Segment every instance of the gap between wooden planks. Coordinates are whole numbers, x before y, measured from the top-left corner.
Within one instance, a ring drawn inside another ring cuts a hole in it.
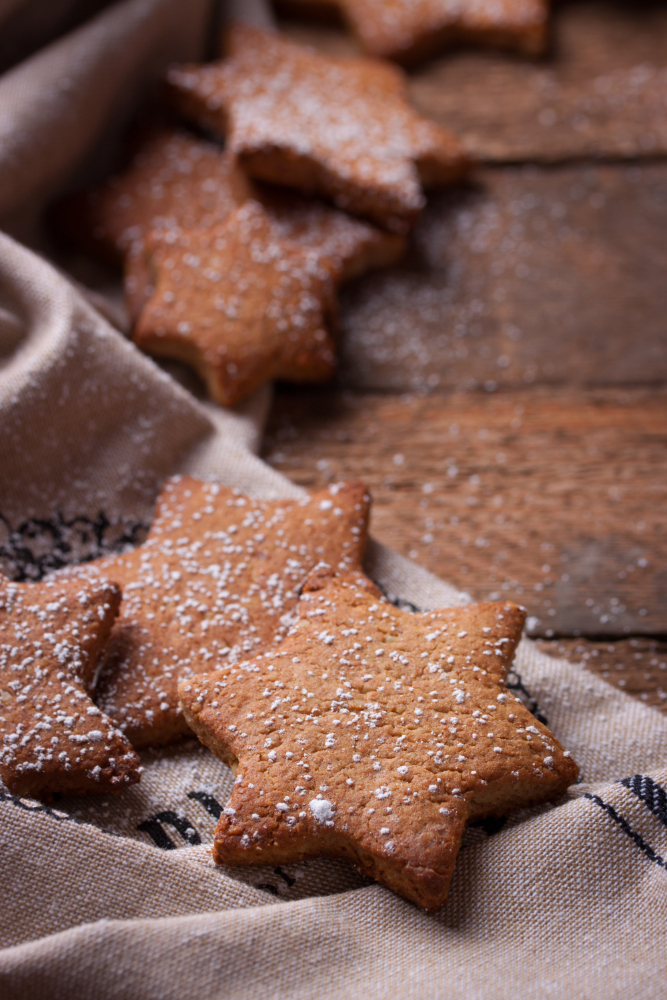
[[[282,389],[276,396],[264,444],[264,458],[296,482],[312,489],[334,479],[363,479],[373,495],[371,529],[377,538],[480,599],[513,598],[528,608],[530,635],[544,637],[587,637],[591,640],[667,635],[667,611],[664,600],[667,582],[667,391],[660,389],[583,389],[534,387],[524,391],[443,395],[389,395]],[[617,642],[614,663],[625,663],[631,675],[617,676],[615,664],[609,671],[618,680],[633,678],[627,690],[648,690],[637,670],[634,647]],[[650,701],[661,704],[667,677],[656,679]],[[595,668],[599,654],[577,654]]]

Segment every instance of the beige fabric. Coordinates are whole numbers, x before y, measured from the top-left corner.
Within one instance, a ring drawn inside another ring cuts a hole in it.
[[[456,1000],[571,998],[658,998],[664,995],[664,929],[666,917],[664,871],[648,862],[638,863],[634,844],[617,832],[595,804],[583,798],[523,822],[489,840],[466,847],[461,853],[448,903],[437,917],[426,917],[376,885],[335,896],[269,906],[252,906],[197,916],[96,923],[5,952],[2,968],[14,996],[148,998],[175,1000],[185,995],[200,998],[368,997],[441,998]],[[633,816],[634,804],[625,790],[603,786],[600,793]],[[667,845],[655,821],[649,833]]]
[[[213,836],[215,804],[224,805],[231,781],[230,771],[195,741],[143,756],[143,782],[114,799],[62,801],[51,809],[0,794],[0,994],[3,998],[136,998],[403,997],[436,998],[656,998],[664,994],[667,912],[667,720],[571,664],[551,660],[524,640],[512,678],[582,765],[582,780],[560,805],[515,814],[500,831],[471,827],[460,856],[449,901],[437,917],[427,917],[379,886],[369,885],[346,864],[322,861],[273,869],[230,870],[213,867],[205,848]],[[155,494],[165,476],[182,470],[264,496],[294,495],[299,490],[256,458],[270,393],[262,392],[236,413],[200,401],[117,333],[54,266],[0,233],[0,514],[0,565],[15,572],[21,545],[32,544],[37,564],[49,539],[30,540],[20,526],[33,517],[59,525],[60,544],[76,541],[75,554],[90,554],[89,541],[64,524],[76,518],[106,519],[105,538],[149,523]],[[206,0],[124,0],[0,80],[0,203],[15,232],[129,113],[136,89],[172,57],[195,58],[210,11]],[[466,600],[454,588],[373,542],[366,568],[392,597],[425,608]],[[634,775],[645,775],[627,787],[618,781]],[[21,4],[4,2],[0,15]]]

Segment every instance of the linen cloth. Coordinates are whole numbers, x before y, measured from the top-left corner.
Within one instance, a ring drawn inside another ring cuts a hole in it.
[[[468,829],[447,902],[437,915],[428,917],[380,886],[370,884],[345,863],[323,860],[278,868],[230,869],[214,866],[207,853],[217,816],[231,788],[231,772],[195,740],[143,755],[143,781],[115,798],[60,801],[55,808],[13,798],[0,788],[0,996],[5,1000],[227,998],[403,997],[501,1000],[505,998],[656,998],[664,995],[667,964],[667,720],[575,665],[550,659],[524,639],[510,679],[514,690],[545,720],[581,766],[581,780],[561,802]],[[266,389],[234,412],[203,402],[132,345],[90,302],[123,321],[112,303],[83,292],[57,267],[7,233],[47,250],[37,224],[46,201],[85,168],[98,171],[122,126],[170,60],[196,58],[208,48],[217,13],[206,0],[126,0],[103,7],[89,22],[51,43],[0,78],[0,300],[0,569],[27,580],[47,570],[142,540],[163,478],[182,471],[271,499],[301,492],[256,457],[270,396]],[[423,610],[465,601],[466,595],[372,541],[365,568],[392,598]],[[0,28],[20,12],[23,0],[0,0]],[[260,3],[237,7],[247,17],[267,19]]]

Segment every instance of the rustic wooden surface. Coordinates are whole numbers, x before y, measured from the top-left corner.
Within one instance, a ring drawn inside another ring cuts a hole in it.
[[[304,486],[317,487],[332,479],[352,478],[367,481],[374,499],[371,527],[375,536],[480,599],[511,597],[528,607],[532,634],[608,636],[667,633],[667,408],[667,394],[657,390],[554,390],[540,387],[533,391],[425,396],[321,392],[281,393],[275,404],[266,448],[269,461]]]
[[[454,58],[438,60],[413,75],[412,97],[421,109],[459,133],[470,152],[486,161],[525,161],[552,162],[585,157],[631,157],[667,153],[667,9],[664,4],[592,2],[575,2],[555,6],[551,52],[546,59],[533,63],[489,53],[461,53]]]
[[[339,373],[334,383],[320,389],[279,388],[270,419],[264,457],[292,479],[310,488],[340,477],[365,479],[374,497],[372,529],[376,537],[479,598],[513,596],[529,609],[530,631],[551,654],[570,657],[648,703],[667,709],[667,465],[667,4],[602,1],[558,4],[554,12],[552,53],[537,64],[494,53],[456,52],[425,65],[411,75],[412,97],[422,111],[453,128],[485,164],[465,186],[432,197],[401,264],[350,285],[341,295]],[[340,29],[289,22],[283,25],[293,36],[338,53],[354,51],[354,44]]]
[[[431,198],[402,263],[348,286],[341,299],[341,383],[356,390],[402,391],[421,388],[470,389],[493,382],[499,387],[533,384],[642,384],[666,381],[665,320],[667,260],[667,164],[643,162],[631,165],[594,164],[543,169],[530,165],[479,170],[474,183]]]
[[[619,158],[667,154],[667,9],[663,3],[570,0],[566,3],[554,3],[551,49],[547,57],[534,62],[496,51],[453,51],[410,72],[411,95],[417,107],[458,134],[472,155],[488,162],[554,162],[583,157]],[[359,54],[359,47],[342,29],[284,21],[282,27],[294,38],[314,45],[333,54]]]

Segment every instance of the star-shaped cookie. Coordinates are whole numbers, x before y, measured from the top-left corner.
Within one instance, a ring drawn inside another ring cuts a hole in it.
[[[85,579],[112,575],[123,587],[123,604],[97,688],[97,703],[110,715],[137,748],[167,744],[189,732],[178,705],[177,679],[235,662],[280,642],[290,625],[300,589],[310,571],[319,564],[358,570],[366,544],[369,499],[362,484],[338,484],[299,499],[255,500],[219,485],[185,477],[168,481],[158,499],[155,519],[145,543],[131,552],[77,567],[67,573]]]
[[[531,56],[540,55],[545,49],[547,38],[548,0],[332,0],[282,0],[277,5],[284,8],[298,7],[300,11],[316,13],[338,7],[366,52],[377,57],[390,58],[406,64],[434,54],[449,44],[464,42],[512,49]]]
[[[142,252],[144,240],[150,232],[167,235],[184,230],[205,229],[225,222],[234,210],[251,198],[262,203],[280,236],[319,252],[336,263],[339,282],[395,261],[404,249],[403,239],[312,199],[307,199],[252,182],[239,166],[235,156],[220,146],[173,127],[153,126],[134,136],[133,154],[126,169],[96,188],[69,196],[61,201],[55,211],[55,223],[76,242],[111,261],[125,263],[126,298],[131,317],[136,320],[151,293],[150,276]]]
[[[212,143],[197,138],[180,129],[164,126],[151,126],[133,136],[131,157],[127,168],[97,187],[68,196],[57,205],[56,223],[78,242],[114,262],[122,262],[127,254],[141,245],[147,233],[209,227],[225,220],[233,210],[254,195],[254,187],[231,155]]]
[[[186,718],[201,740],[237,771],[233,792],[215,833],[214,858],[222,864],[280,864],[323,855],[348,858],[362,871],[429,911],[445,901],[465,823],[561,796],[578,774],[576,765],[545,726],[505,689],[505,677],[523,628],[524,612],[512,603],[489,603],[411,615],[396,609],[361,574],[314,573],[306,584],[292,628],[282,646],[219,671],[180,682],[179,692]]]
[[[421,185],[435,186],[457,180],[468,166],[459,143],[448,131],[418,115],[407,103],[406,79],[399,69],[376,60],[329,57],[275,34],[245,25],[233,25],[228,37],[229,58],[209,65],[175,67],[167,76],[172,95],[181,112],[227,137],[227,145],[251,176],[263,180],[322,195],[341,208],[372,219],[395,232],[406,232],[425,203]]]
[[[219,225],[165,235],[152,234],[147,238],[144,252],[154,291],[138,317],[133,336],[136,344],[149,354],[183,361],[194,368],[206,384],[212,398],[224,406],[233,406],[270,379],[280,378],[296,382],[325,380],[335,369],[334,343],[330,332],[335,316],[334,282],[337,266],[319,253],[282,238],[261,205],[249,200]]]
[[[0,777],[11,793],[22,796],[51,797],[54,793],[75,794],[113,791],[140,780],[139,760],[128,741],[90,700],[98,663],[120,606],[120,588],[103,580],[92,583],[61,581],[21,584],[0,578]]]

